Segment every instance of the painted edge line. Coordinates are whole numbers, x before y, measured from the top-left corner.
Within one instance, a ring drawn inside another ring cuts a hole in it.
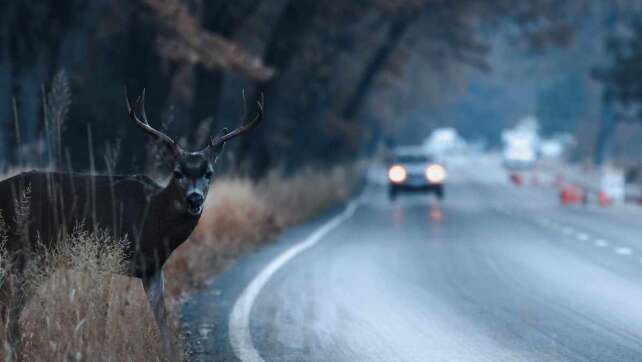
[[[250,329],[250,316],[254,302],[271,277],[290,260],[319,242],[327,234],[353,216],[363,197],[363,195],[351,201],[343,211],[319,227],[305,239],[286,250],[275,258],[256,275],[246,287],[234,304],[228,324],[228,332],[231,346],[236,357],[245,362],[260,362],[264,361],[253,344]]]

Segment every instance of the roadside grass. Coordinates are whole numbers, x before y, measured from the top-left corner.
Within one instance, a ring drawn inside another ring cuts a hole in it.
[[[280,171],[272,171],[263,180],[255,181],[241,177],[228,177],[216,180],[209,193],[204,212],[190,240],[176,250],[165,267],[167,289],[174,305],[178,304],[183,296],[191,291],[203,288],[214,275],[224,270],[239,257],[260,246],[275,239],[283,230],[307,220],[348,197],[356,184],[357,174],[356,167],[351,165],[333,167],[328,169],[316,168],[308,168],[291,175],[286,175]]]
[[[70,360],[115,361],[121,360],[142,361],[164,361],[157,327],[141,285],[136,279],[119,276],[125,271],[124,254],[126,244],[124,240],[115,240],[105,231],[90,233],[79,226],[59,244],[58,248],[48,251],[36,249],[27,262],[25,271],[19,275],[13,274],[4,243],[2,247],[2,284],[11,293],[3,301],[11,313],[16,312],[15,307],[20,303],[26,302],[20,320],[20,336],[10,342],[8,320],[6,314],[1,337],[4,360],[45,361],[66,361]],[[19,292],[10,289],[14,285],[21,285]]]

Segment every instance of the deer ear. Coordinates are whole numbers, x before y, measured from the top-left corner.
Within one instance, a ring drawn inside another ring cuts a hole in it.
[[[168,167],[173,168],[177,158],[177,153],[176,155],[177,150],[167,147],[166,143],[161,141],[155,140],[152,142],[152,146],[155,151],[157,156],[159,160],[165,163]]]

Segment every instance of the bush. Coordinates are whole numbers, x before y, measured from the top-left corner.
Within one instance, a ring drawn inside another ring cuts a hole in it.
[[[115,275],[125,272],[124,254],[126,247],[125,240],[114,240],[105,230],[91,233],[78,226],[53,251],[37,248],[29,260],[23,273],[19,275],[12,274],[3,244],[1,254],[5,256],[2,265],[3,282],[23,281],[12,285],[21,285],[25,300],[18,300],[18,293],[14,290],[8,302],[14,307],[20,303],[27,301],[20,319],[21,337],[11,346],[6,337],[10,332],[6,323],[3,338],[5,360],[17,353],[20,360],[38,361],[101,360],[163,360],[156,324],[139,280]],[[132,318],[136,318],[136,323],[132,323]]]

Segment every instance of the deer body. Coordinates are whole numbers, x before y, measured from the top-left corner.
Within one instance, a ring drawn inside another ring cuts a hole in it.
[[[166,352],[171,352],[163,295],[163,284],[162,267],[172,252],[186,240],[198,223],[213,175],[213,165],[223,149],[225,142],[244,133],[258,124],[262,116],[262,102],[258,103],[258,111],[255,117],[231,132],[224,128],[217,137],[212,137],[206,147],[198,151],[186,151],[171,138],[150,125],[145,114],[144,93],[137,98],[133,106],[127,100],[128,114],[132,121],[151,136],[162,146],[169,165],[174,172],[166,187],[161,187],[145,176],[105,176],[70,173],[30,171],[0,181],[0,208],[9,231],[8,254],[13,260],[14,273],[20,273],[36,242],[51,250],[79,223],[89,230],[108,229],[115,241],[126,237],[129,243],[126,255],[127,274],[141,279],[159,326],[163,345]],[[23,305],[19,305],[17,312],[11,313],[9,322],[10,338],[18,336],[18,318]],[[0,298],[6,296],[7,282],[0,289]]]
[[[39,243],[48,248],[54,247],[61,237],[71,231],[79,223],[89,230],[100,227],[109,229],[114,237],[120,239],[126,237],[130,243],[127,252],[128,275],[146,280],[154,276],[160,269],[171,253],[187,239],[198,222],[199,215],[192,215],[177,207],[182,201],[182,194],[172,181],[163,189],[146,176],[103,176],[32,171],[20,174],[0,182],[0,202],[10,233],[14,235],[7,246],[10,252],[17,252],[25,248],[24,242]],[[19,206],[15,204],[27,188],[29,192],[27,230],[28,238],[20,237],[15,213]]]

